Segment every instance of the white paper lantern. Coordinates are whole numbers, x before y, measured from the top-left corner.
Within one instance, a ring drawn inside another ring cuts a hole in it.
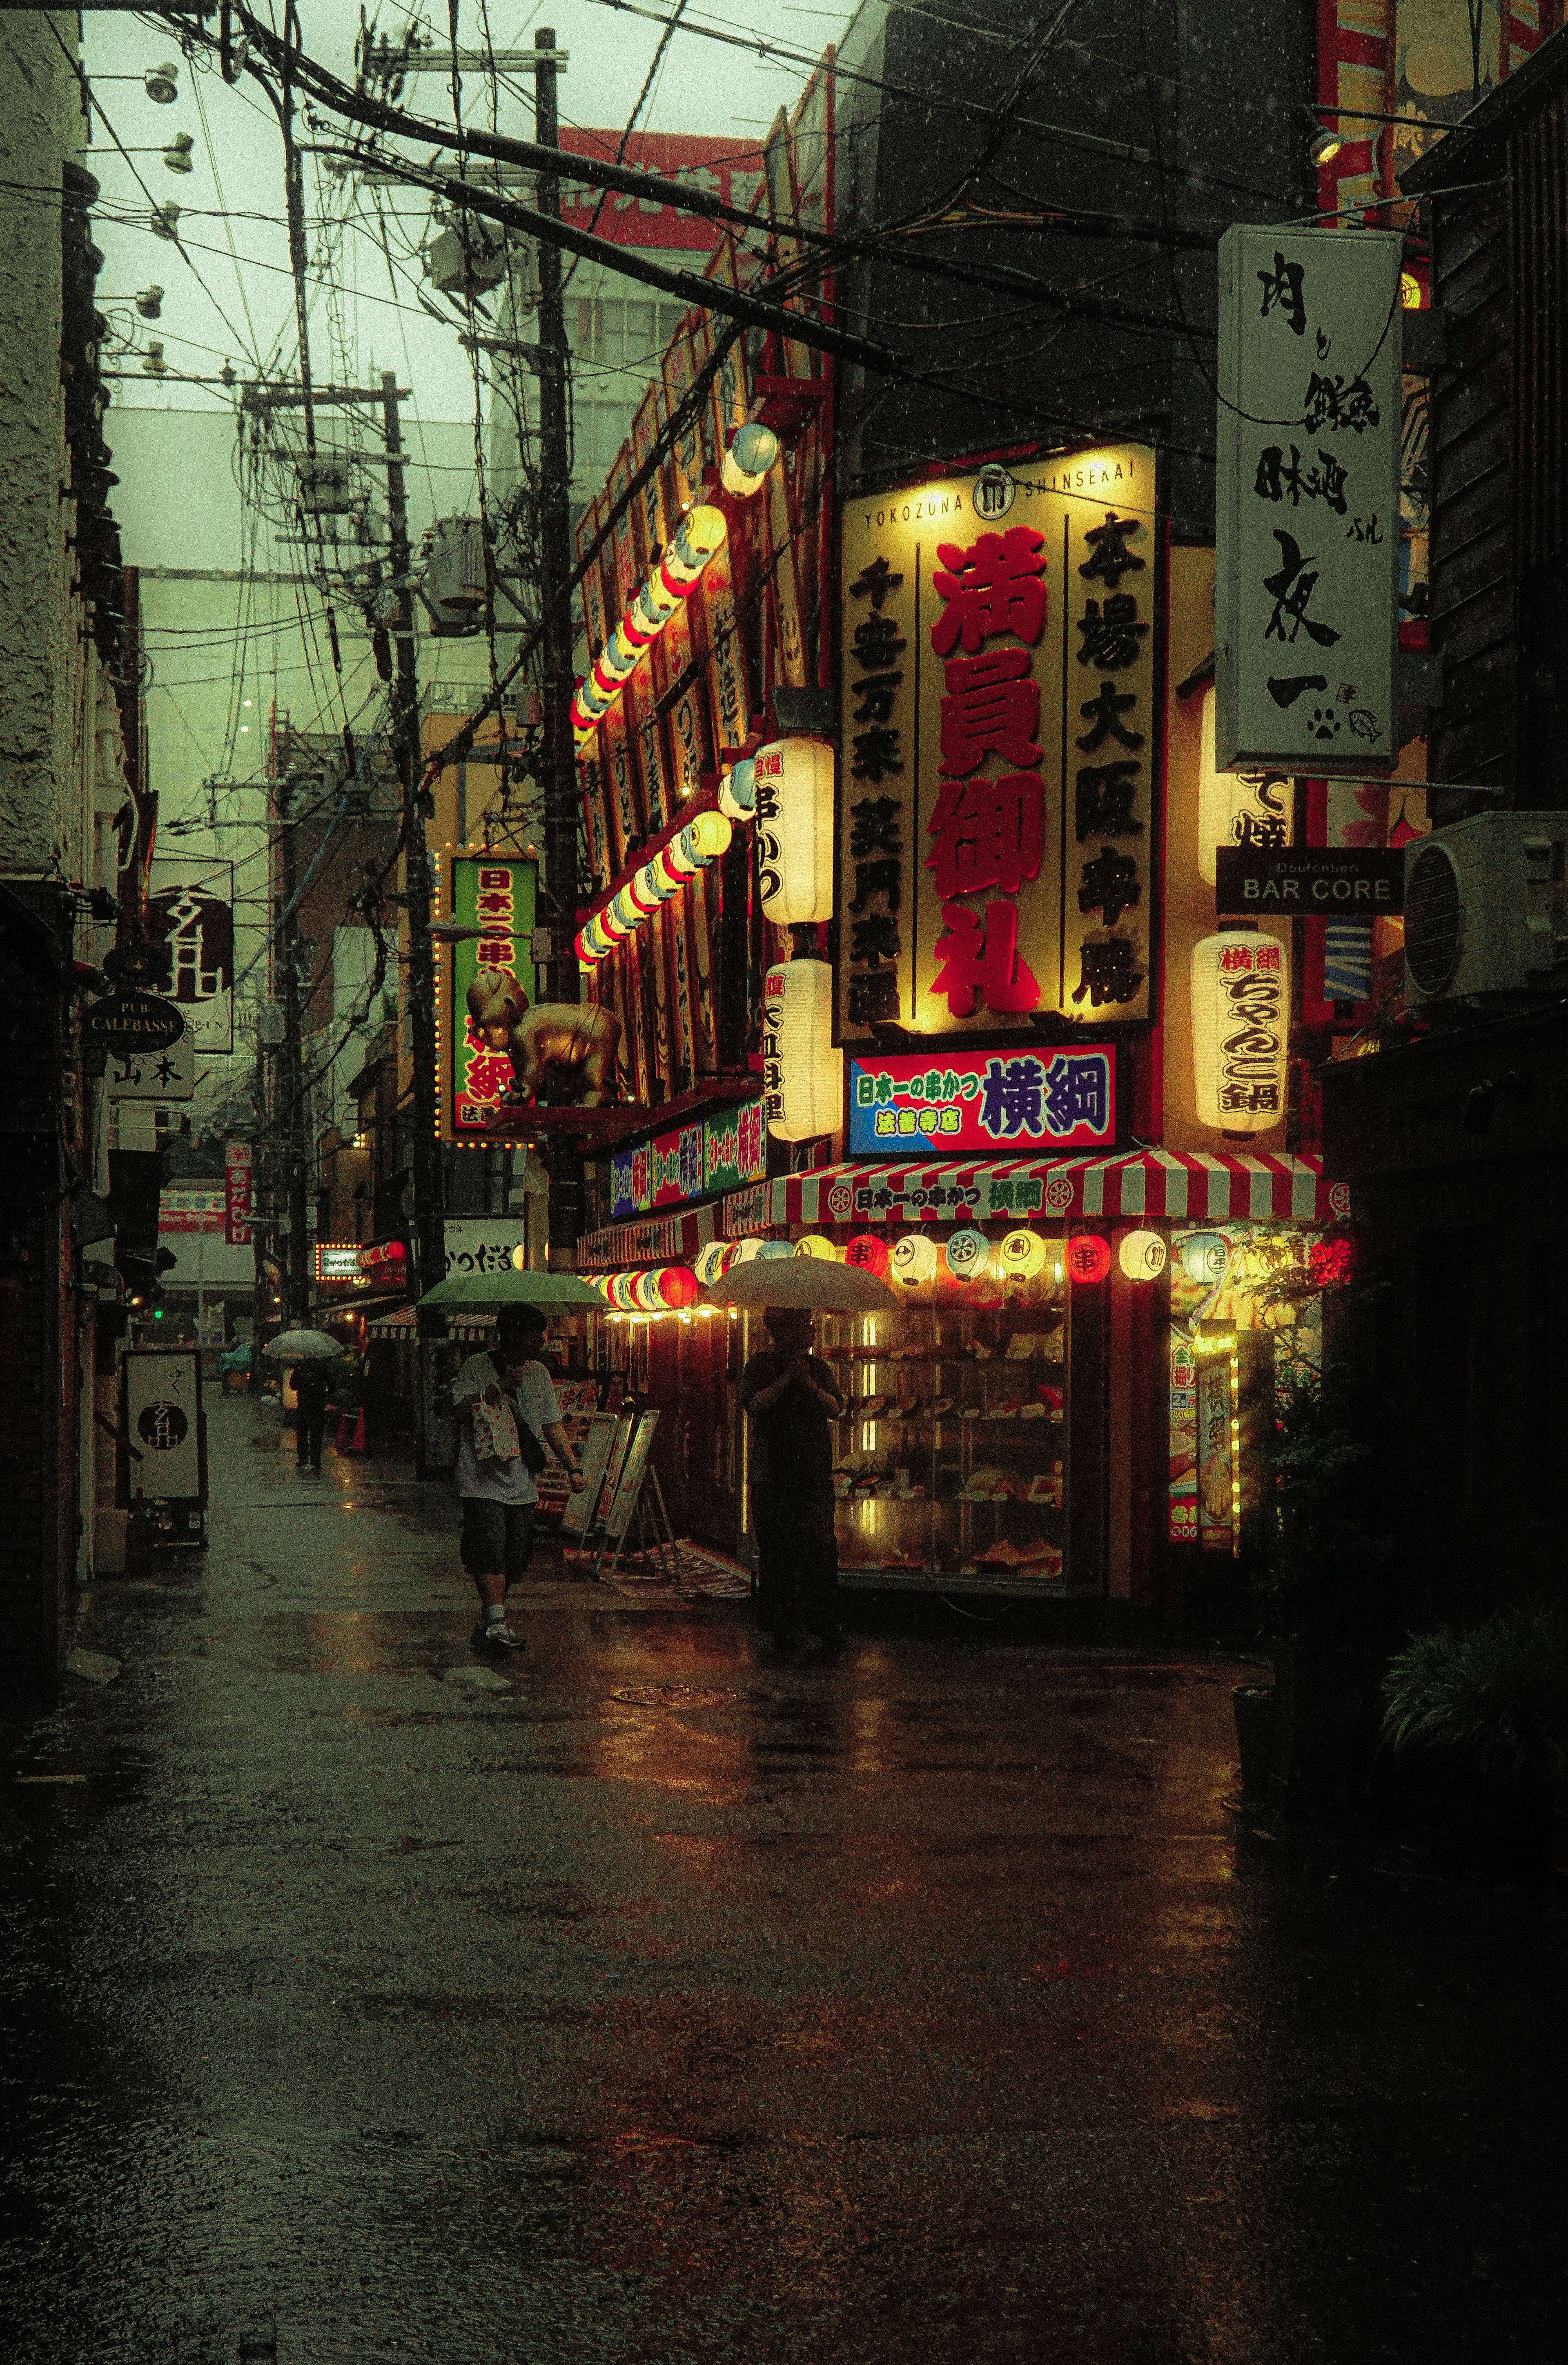
[[[1267,934],[1224,930],[1195,944],[1191,956],[1191,987],[1196,1113],[1199,1124],[1231,1135],[1253,1135],[1272,1130],[1283,1121],[1287,1107],[1287,1065],[1290,1000],[1287,949],[1282,941]]]
[[[831,747],[808,738],[792,738],[763,746],[754,759],[759,889],[763,912],[778,925],[819,923],[832,917],[834,903],[834,759]]]
[[[842,1121],[842,1052],[832,1043],[833,986],[831,968],[821,960],[805,958],[777,965],[765,977],[762,1050],[764,1105],[771,1135],[787,1141],[810,1139],[836,1131]]]
[[[912,1232],[902,1236],[894,1246],[891,1261],[891,1276],[896,1281],[911,1286],[918,1285],[931,1279],[936,1269],[938,1252],[936,1241],[927,1233]]]
[[[1220,773],[1215,767],[1215,693],[1212,684],[1204,694],[1200,730],[1198,865],[1201,878],[1211,886],[1217,881],[1216,850],[1223,846],[1287,846],[1291,841],[1293,781],[1288,775],[1271,771]]]
[[[700,1249],[693,1261],[693,1269],[700,1283],[704,1287],[710,1287],[720,1277],[731,1250],[731,1242],[714,1241]]]
[[[825,1261],[838,1261],[838,1252],[832,1242],[823,1235],[806,1235],[794,1244],[793,1254],[798,1257],[805,1257]]]
[[[1168,1244],[1161,1235],[1152,1230],[1140,1228],[1126,1234],[1118,1245],[1118,1260],[1122,1274],[1136,1283],[1154,1281],[1164,1271],[1169,1256]]]
[[[976,1228],[967,1227],[953,1232],[946,1244],[946,1253],[948,1269],[954,1278],[968,1283],[981,1279],[988,1270],[991,1255],[991,1246],[984,1234]]]
[[[759,490],[778,456],[778,439],[774,432],[759,422],[748,422],[740,426],[723,454],[720,477],[724,489],[736,496],[750,497]]]
[[[753,818],[756,800],[755,768],[751,758],[743,758],[722,776],[719,797],[719,810],[733,822],[749,822]]]
[[[1047,1254],[1047,1243],[1041,1234],[1022,1227],[1004,1235],[997,1253],[1000,1270],[1006,1277],[1024,1279],[1036,1277],[1044,1268]]]

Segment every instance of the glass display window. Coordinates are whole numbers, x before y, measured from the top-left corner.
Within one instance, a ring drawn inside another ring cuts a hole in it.
[[[924,1278],[890,1282],[901,1301],[896,1312],[817,1317],[817,1351],[832,1366],[847,1407],[837,1428],[834,1479],[841,1582],[897,1579],[1053,1594],[1099,1589],[1099,1569],[1074,1571],[1067,1496],[1072,1454],[1072,1292],[1063,1280],[1061,1235],[1040,1227],[1037,1269],[1018,1273],[1002,1270],[1001,1241],[960,1233],[955,1252],[974,1269],[974,1278],[958,1280],[948,1265],[946,1229],[931,1227],[935,1269]]]

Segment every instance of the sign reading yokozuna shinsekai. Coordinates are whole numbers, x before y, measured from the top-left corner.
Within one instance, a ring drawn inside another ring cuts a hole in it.
[[[1401,369],[1400,236],[1393,232],[1233,227],[1221,240],[1216,453],[1215,758],[1220,769],[1273,767],[1296,774],[1364,776],[1392,769],[1399,756],[1395,656],[1400,528]]]
[[[1162,572],[1155,529],[1155,457],[1146,447],[1123,444],[1033,463],[1015,476],[999,465],[846,502],[842,513],[843,689],[840,778],[840,1033],[862,1043],[883,1020],[928,1035],[1025,1026],[1036,1012],[1081,1019],[1094,1027],[1148,1016],[1159,730],[1155,688]]]

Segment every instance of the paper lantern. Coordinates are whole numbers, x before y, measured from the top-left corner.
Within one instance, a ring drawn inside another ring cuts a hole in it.
[[[1169,1254],[1167,1242],[1161,1235],[1149,1229],[1140,1228],[1124,1235],[1118,1246],[1118,1262],[1123,1275],[1136,1283],[1152,1282],[1165,1270]]]
[[[807,1140],[835,1131],[842,1121],[842,1052],[833,1045],[833,982],[831,968],[821,960],[805,957],[775,966],[765,978],[762,1046],[764,1108],[770,1134],[785,1140]]]
[[[825,1261],[837,1261],[837,1251],[831,1241],[822,1235],[806,1235],[795,1243],[792,1253],[797,1256],[810,1257]]]
[[[705,504],[689,510],[665,553],[658,569],[636,590],[571,700],[570,717],[578,747],[586,745],[652,644],[687,597],[727,534],[724,519],[717,508]]]
[[[1047,1258],[1047,1244],[1041,1235],[1028,1228],[1017,1228],[1005,1235],[997,1251],[997,1260],[1000,1272],[1008,1278],[1028,1279],[1036,1277],[1043,1271]]]
[[[722,511],[705,503],[688,511],[662,560],[657,573],[666,589],[678,600],[686,597],[711,558],[726,540],[727,529]]]
[[[1198,863],[1201,878],[1211,886],[1217,882],[1216,851],[1220,846],[1243,844],[1287,846],[1291,843],[1293,780],[1288,775],[1272,771],[1222,773],[1215,768],[1215,693],[1212,684],[1204,694],[1200,728]]]
[[[930,1280],[936,1268],[938,1251],[936,1242],[928,1233],[913,1232],[902,1235],[895,1244],[890,1260],[892,1279],[908,1285],[916,1285]]]
[[[727,849],[733,839],[733,824],[723,813],[710,810],[698,816],[673,838],[665,851],[670,869],[680,878],[689,878]]]
[[[890,1254],[885,1240],[874,1234],[868,1233],[858,1236],[850,1242],[845,1252],[845,1264],[857,1267],[880,1279],[887,1274],[891,1261]]]
[[[632,1311],[636,1304],[634,1290],[635,1275],[628,1272],[617,1272],[608,1276],[608,1292],[610,1302],[619,1311]]]
[[[1112,1261],[1109,1245],[1100,1235],[1076,1235],[1067,1242],[1065,1260],[1067,1272],[1074,1283],[1088,1284],[1102,1282],[1109,1272]]]
[[[757,1239],[745,1239],[735,1244],[733,1263],[739,1265],[755,1261],[760,1254],[764,1244]]]
[[[1224,1280],[1230,1261],[1230,1245],[1222,1234],[1213,1231],[1201,1231],[1188,1236],[1182,1242],[1181,1253],[1183,1269],[1190,1280],[1198,1285],[1213,1288]]]
[[[756,1248],[757,1261],[767,1261],[790,1257],[794,1253],[792,1244],[785,1240],[769,1240],[757,1241]]]
[[[948,1268],[954,1278],[966,1283],[975,1282],[984,1276],[990,1263],[991,1245],[982,1232],[973,1228],[963,1228],[953,1233],[946,1243],[946,1255]]]
[[[721,481],[725,491],[740,497],[751,497],[760,489],[778,456],[778,439],[773,431],[758,422],[747,422],[738,429],[724,454],[721,472]]]
[[[1250,1136],[1274,1129],[1283,1121],[1287,1107],[1287,1061],[1290,1002],[1287,949],[1272,936],[1228,929],[1199,940],[1191,954],[1191,997],[1196,1112],[1199,1124],[1230,1135]]]
[[[723,1242],[711,1242],[700,1250],[693,1261],[693,1270],[700,1284],[705,1288],[711,1286],[722,1273],[729,1257],[731,1244]]]
[[[763,912],[777,924],[791,925],[826,921],[834,911],[834,761],[832,748],[815,740],[801,737],[772,743],[759,750],[754,760],[759,891]]]
[[[633,1304],[637,1310],[651,1314],[665,1311],[658,1273],[654,1271],[640,1272],[633,1276],[632,1292]]]
[[[733,821],[749,822],[753,818],[756,800],[755,767],[751,758],[744,758],[723,775],[719,795],[719,810]]]
[[[692,1304],[698,1295],[700,1284],[696,1274],[689,1266],[672,1265],[658,1270],[653,1276],[665,1308],[677,1311]]]

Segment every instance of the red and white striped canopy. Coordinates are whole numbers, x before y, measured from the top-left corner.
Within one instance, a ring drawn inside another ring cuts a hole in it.
[[[945,1165],[935,1160],[888,1165],[844,1164],[802,1176],[776,1177],[771,1185],[773,1223],[820,1224],[999,1221],[1022,1215],[1046,1221],[1073,1217],[1170,1218],[1190,1221],[1282,1219],[1325,1222],[1350,1215],[1350,1187],[1324,1180],[1320,1160],[1277,1155],[1231,1156],[1142,1151],[1107,1158],[1088,1157]]]

